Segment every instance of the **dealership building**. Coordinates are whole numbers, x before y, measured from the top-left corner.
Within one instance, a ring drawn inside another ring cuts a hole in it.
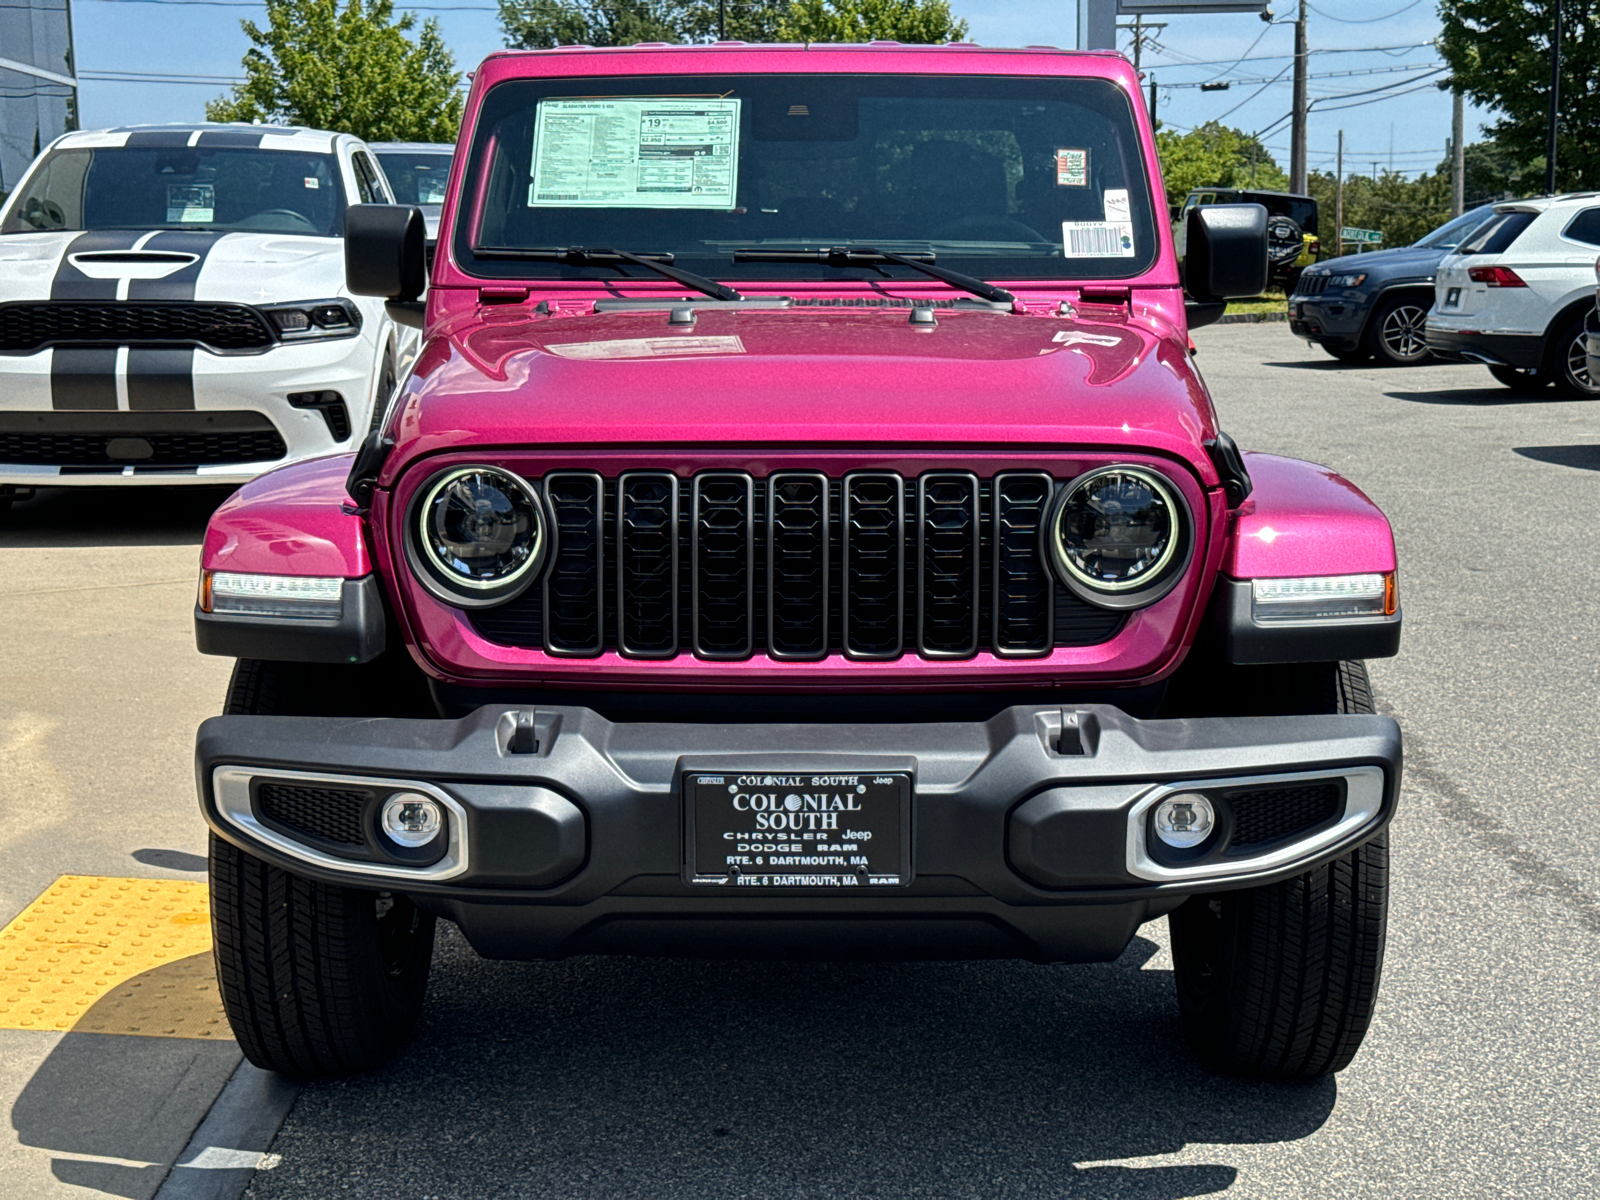
[[[40,149],[78,123],[78,97],[69,0],[8,0],[0,6],[0,195],[10,192]]]

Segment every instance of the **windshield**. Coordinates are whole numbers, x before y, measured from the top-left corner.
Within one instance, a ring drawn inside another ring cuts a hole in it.
[[[411,151],[376,151],[376,155],[391,185],[397,203],[407,205],[440,206],[444,200],[452,158],[449,152]]]
[[[1485,206],[1457,217],[1413,244],[1418,247],[1452,250],[1495,215],[1492,208]]]
[[[137,229],[197,229],[327,236],[341,236],[345,202],[335,155],[236,148],[115,148],[65,149],[50,154],[28,181],[0,230],[4,234],[64,230]]]
[[[781,75],[512,81],[489,92],[475,134],[462,194],[479,199],[463,209],[454,231],[455,259],[472,274],[490,277],[618,278],[618,270],[570,261],[530,261],[492,251],[587,246],[671,255],[678,266],[717,278],[912,278],[903,265],[732,261],[736,250],[819,249],[851,245],[935,256],[937,263],[989,279],[1127,278],[1148,270],[1158,252],[1149,189],[1129,99],[1109,81],[1067,78]]]

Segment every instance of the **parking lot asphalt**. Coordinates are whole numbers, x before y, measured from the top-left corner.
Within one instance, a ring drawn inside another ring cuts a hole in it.
[[[1228,429],[1244,447],[1314,459],[1347,474],[1390,514],[1398,533],[1406,633],[1400,657],[1371,666],[1379,701],[1407,731],[1407,783],[1395,831],[1392,933],[1378,1018],[1359,1058],[1338,1078],[1291,1087],[1218,1079],[1195,1065],[1178,1034],[1164,924],[1148,925],[1118,962],[1106,965],[701,963],[678,960],[578,959],[552,964],[485,963],[445,930],[418,1039],[389,1068],[359,1079],[306,1085],[246,1194],[258,1200],[316,1197],[789,1197],[1580,1196],[1600,1193],[1600,766],[1597,762],[1596,513],[1600,508],[1600,405],[1514,396],[1472,365],[1393,370],[1340,365],[1273,325],[1198,330],[1199,360]],[[215,497],[120,497],[112,510],[60,492],[20,505],[0,533],[0,725],[1,917],[8,921],[64,874],[193,879],[203,844],[188,759],[194,723],[217,708],[228,664],[193,654],[188,618],[198,531]],[[238,1057],[230,1042],[0,1029],[0,1081],[14,1142],[0,1145],[0,1196],[149,1195]]]

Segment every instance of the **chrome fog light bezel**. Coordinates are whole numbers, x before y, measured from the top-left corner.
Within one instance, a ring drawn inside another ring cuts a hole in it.
[[[1195,521],[1187,501],[1176,483],[1159,471],[1140,465],[1113,462],[1083,473],[1058,487],[1040,530],[1042,554],[1056,579],[1081,599],[1102,608],[1124,612],[1146,607],[1168,595],[1184,576],[1194,555]],[[1173,529],[1169,542],[1156,566],[1140,579],[1113,584],[1093,580],[1074,565],[1062,547],[1061,526],[1069,501],[1081,488],[1111,474],[1132,475],[1151,486],[1172,513]]]
[[[457,465],[432,475],[416,490],[407,516],[404,540],[406,555],[413,574],[430,594],[450,605],[463,608],[491,607],[515,599],[538,579],[553,550],[554,530],[538,486],[507,468],[482,463]],[[505,578],[487,581],[471,580],[447,569],[428,547],[428,517],[433,504],[444,487],[456,480],[479,472],[493,475],[509,491],[519,491],[530,504],[534,517],[534,547],[525,561]]]

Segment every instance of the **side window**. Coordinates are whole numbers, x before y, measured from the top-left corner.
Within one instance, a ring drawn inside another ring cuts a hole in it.
[[[364,152],[356,152],[351,157],[357,180],[359,197],[362,203],[383,204],[387,201],[370,160]]]
[[[1513,211],[1497,214],[1457,249],[1459,255],[1490,254],[1500,254],[1508,250],[1520,234],[1532,224],[1538,214],[1525,211]]]
[[[1574,217],[1563,232],[1563,238],[1600,248],[1600,207],[1585,209]]]

